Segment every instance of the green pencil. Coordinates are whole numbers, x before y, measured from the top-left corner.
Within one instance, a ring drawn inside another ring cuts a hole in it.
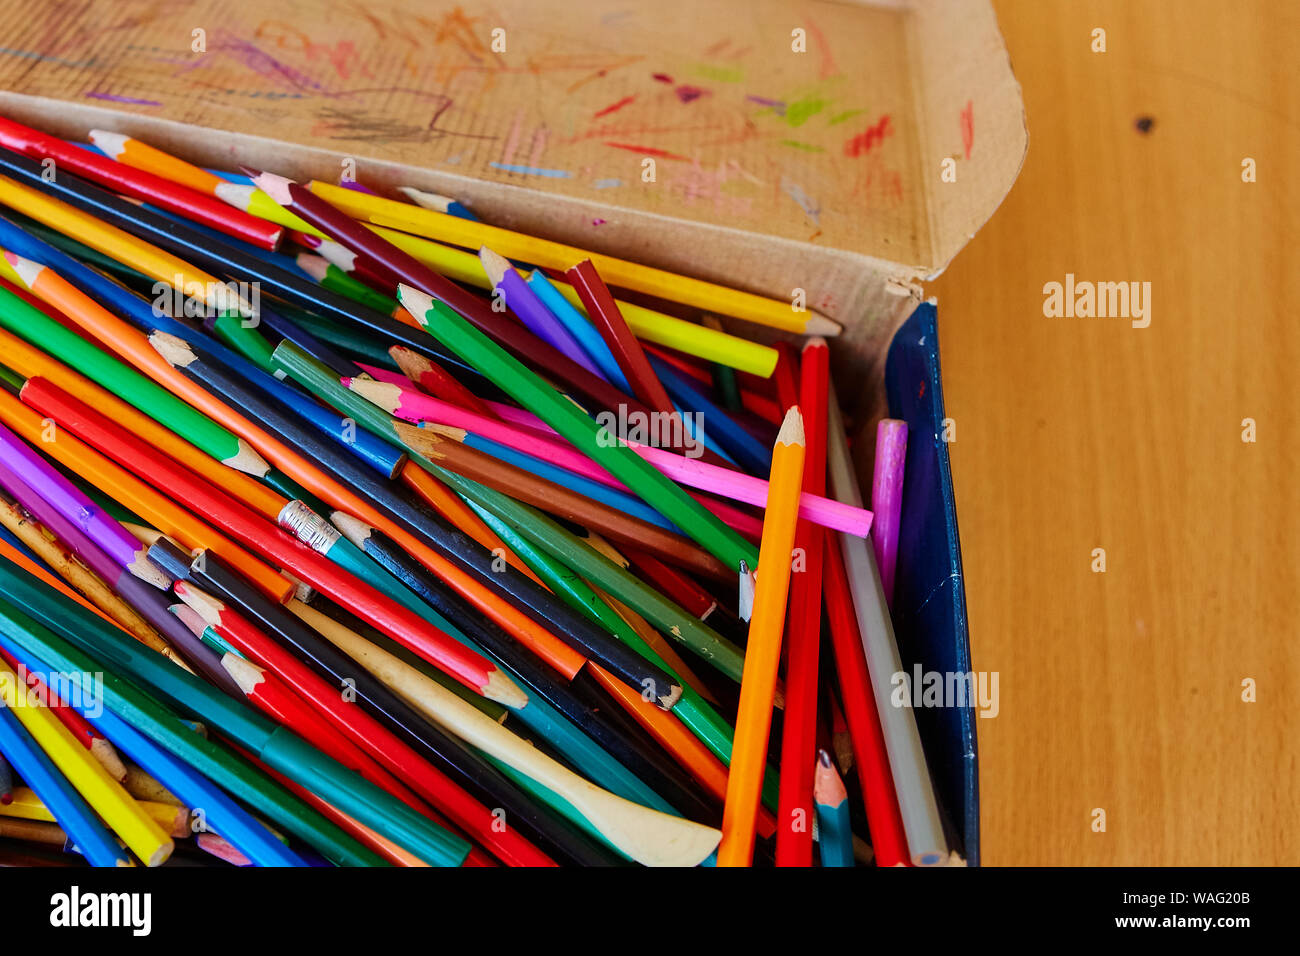
[[[445,304],[412,287],[401,284],[398,298],[424,329],[546,423],[590,459],[601,466],[739,575],[742,563],[752,570],[757,567],[758,553],[754,547],[637,454],[610,435],[606,429]]]
[[[254,450],[235,435],[130,367],[109,355],[7,289],[0,287],[0,325],[42,350],[54,356],[187,440],[217,460],[260,477],[266,473],[267,465]]]

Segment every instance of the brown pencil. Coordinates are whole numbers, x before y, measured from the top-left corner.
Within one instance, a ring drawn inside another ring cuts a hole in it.
[[[530,473],[431,430],[396,421],[393,426],[400,439],[412,449],[450,471],[493,488],[518,500],[595,530],[615,540],[632,543],[664,560],[698,574],[722,581],[734,580],[735,574],[716,558],[686,538]]]

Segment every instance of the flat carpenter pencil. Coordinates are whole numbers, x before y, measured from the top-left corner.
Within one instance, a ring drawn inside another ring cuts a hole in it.
[[[791,553],[794,544],[798,497],[802,482],[805,452],[802,414],[796,406],[788,411],[774,449],[768,506],[764,524],[761,565],[757,580],[739,705],[718,860],[718,866],[748,866],[752,858],[755,822],[763,774],[789,586]]]

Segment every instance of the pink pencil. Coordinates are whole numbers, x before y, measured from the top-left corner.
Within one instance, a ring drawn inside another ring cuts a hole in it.
[[[683,485],[704,490],[727,499],[765,507],[768,481],[697,460],[630,442],[625,442],[666,475]],[[872,528],[873,515],[871,511],[848,505],[827,497],[804,493],[800,499],[799,516],[829,529],[865,538]],[[553,436],[555,432],[530,413],[506,404],[489,401],[485,405],[505,422],[536,435]]]
[[[357,362],[358,366],[375,380],[408,389],[413,383],[408,377],[401,373],[363,363]]]
[[[536,433],[494,420],[445,401],[393,383],[344,377],[344,385],[395,416],[411,422],[422,423],[448,431],[455,440],[465,441],[466,433],[504,445],[620,490],[627,491],[626,486],[550,432]],[[761,534],[762,519],[717,500],[688,492],[721,520],[742,534],[757,539]]]
[[[878,423],[872,491],[872,504],[876,519],[871,536],[885,596],[892,609],[908,429],[907,424],[901,420],[885,419]]]

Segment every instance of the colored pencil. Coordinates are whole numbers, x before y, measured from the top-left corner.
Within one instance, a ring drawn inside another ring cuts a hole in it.
[[[576,395],[601,408],[612,411],[627,406],[642,410],[639,402],[613,388],[605,380],[542,341],[522,325],[495,311],[488,302],[450,281],[296,183],[270,173],[262,173],[256,179],[257,184],[277,201],[282,203],[402,282],[434,292],[458,318],[497,342],[519,361],[528,361],[546,369],[549,376],[562,383]],[[405,301],[402,305],[420,322],[425,312],[416,315]]]
[[[525,655],[513,651],[511,639],[488,621],[463,615],[461,604],[435,579],[402,553],[383,534],[342,513],[335,513],[331,518],[344,534],[429,605],[459,622],[469,636],[502,659],[509,661],[513,671],[529,690],[530,702],[539,697],[591,737],[601,749],[638,777],[653,782],[658,780],[657,771],[644,752],[609,723],[608,717],[587,706],[566,686],[559,684]],[[654,797],[635,782],[629,792],[625,781],[620,793],[643,804],[653,805]],[[661,781],[656,789],[667,791]],[[605,782],[613,790],[620,786]]]
[[[167,610],[168,602],[161,592],[145,584],[117,565],[87,537],[79,527],[59,514],[33,491],[15,482],[13,474],[0,462],[0,483],[8,487],[25,509],[82,558],[95,573],[110,584],[120,597],[143,617],[167,642],[165,656],[174,660],[178,654],[188,670],[198,673],[228,692],[233,691],[233,685],[219,669],[216,659],[206,647],[177,622]]]
[[[550,859],[521,835],[530,812],[510,785],[481,765],[472,770],[466,752],[449,744],[445,735],[420,720],[382,683],[348,663],[348,659],[317,634],[280,609],[269,609],[252,591],[237,595],[238,583],[211,562],[202,565],[196,560],[190,575],[218,594],[205,593],[184,580],[177,583],[177,594],[248,657],[275,672],[299,695],[332,719],[353,742],[373,753],[386,769],[409,783],[420,795],[505,862],[521,865],[549,865]],[[493,806],[507,807],[515,826],[498,833],[490,810],[461,788],[467,783],[492,793]],[[338,683],[355,689],[357,699],[371,706],[354,707],[337,690]],[[312,663],[306,664],[260,630],[268,629]],[[239,597],[239,607],[249,618],[222,603]],[[449,770],[460,778],[459,782],[448,775]]]
[[[777,354],[771,347],[743,338],[714,330],[623,299],[616,299],[619,309],[638,338],[676,349],[762,377],[771,375]],[[490,291],[494,287],[476,254],[395,230],[369,225],[372,232],[446,278]],[[304,237],[308,246],[336,265],[380,291],[390,294],[396,287],[391,275],[379,275],[374,265],[337,242]],[[548,296],[534,277],[530,284],[587,350],[588,337],[579,331],[584,327],[603,345],[598,333],[581,314],[582,302],[576,291],[566,282],[547,280],[556,296]],[[558,296],[582,325],[573,325],[556,302]],[[620,374],[605,378],[619,388]]]
[[[124,635],[118,636],[78,606],[58,599],[58,595],[0,560],[0,594],[13,608],[0,604],[0,634],[28,649],[38,659],[74,677],[105,670],[86,652],[111,653],[116,673],[129,675],[211,726],[293,780],[310,780],[313,789],[337,807],[381,833],[443,865],[458,865],[469,845],[441,829],[286,731],[206,684],[151,655],[137,653]],[[273,823],[308,841],[337,863],[373,865],[378,859],[307,807],[159,707],[152,696],[140,693],[124,681],[106,677],[103,687],[105,705],[233,794],[256,805]],[[26,616],[33,613],[57,631],[57,636]]]
[[[517,736],[434,683],[402,661],[345,629],[321,629],[321,633],[432,719],[473,746],[517,769],[560,796],[619,850],[644,865],[694,866],[711,853],[720,834],[684,820],[641,807],[599,788],[544,755]]]
[[[934,865],[948,860],[948,848],[929,771],[912,709],[893,706],[891,675],[904,671],[872,546],[862,539],[840,534],[839,546],[843,559],[878,716],[906,838],[905,847],[911,862],[918,865]],[[828,405],[828,476],[831,493],[840,500],[859,506],[862,502],[850,455],[843,422],[832,384]]]
[[[534,270],[529,276],[527,283],[540,300],[556,317],[589,358],[604,378],[625,393],[631,393],[633,389],[606,342],[592,322],[570,302],[555,284],[540,270]]]
[[[0,752],[0,804],[8,804],[12,802],[13,775],[11,765]]]
[[[79,743],[91,752],[112,778],[120,782],[125,780],[127,769],[113,745],[52,689],[37,671],[29,669],[17,658],[5,651],[0,650],[0,660],[4,660],[19,678],[20,684],[39,697],[72,734]],[[48,679],[52,675],[43,675]]]
[[[256,452],[240,439],[176,398],[166,390],[10,294],[7,290],[0,289],[0,323],[15,334],[56,354],[107,389],[191,441],[219,461],[258,477],[266,473],[267,465]],[[49,295],[49,302],[98,307],[83,296],[74,304],[70,295],[66,298],[61,294],[72,289],[50,270],[28,260],[18,259],[15,265],[27,286],[37,285]],[[90,334],[96,334],[96,329],[83,325]]]
[[[5,393],[0,395],[0,420],[30,444],[40,441],[42,450],[75,471],[92,478],[99,487],[161,531],[190,548],[208,547],[227,558],[262,589],[282,601],[292,590],[292,585],[274,570],[231,541],[196,519],[188,512],[63,429],[56,429],[53,441],[43,441],[46,431],[45,420],[33,409]]]
[[[371,311],[345,297],[321,288],[312,280],[273,265],[243,249],[120,198],[68,172],[51,181],[43,177],[40,163],[0,150],[0,169],[15,179],[0,175],[0,202],[80,240],[157,281],[186,288],[217,289],[228,299],[227,289],[198,267],[225,274],[241,281],[258,283],[261,290],[349,325],[360,326],[458,366],[460,360],[441,351],[435,343],[390,316]]]
[[[36,489],[47,502],[68,520],[76,522],[91,540],[116,562],[137,577],[157,588],[167,589],[171,582],[159,569],[148,561],[147,550],[114,519],[97,508],[90,499],[7,428],[0,423],[0,454],[6,458],[8,465],[24,483]]]
[[[473,249],[486,245],[508,257],[555,269],[564,270],[584,259],[590,259],[612,285],[799,334],[834,336],[841,330],[839,324],[813,311],[795,312],[790,304],[608,256],[594,254],[576,248],[377,197],[360,195],[317,180],[308,185],[311,192],[354,218]]]
[[[211,366],[191,343],[186,349],[155,335],[154,340],[176,361],[178,369],[202,386],[238,401],[241,406],[253,411],[268,430],[265,441],[277,444],[276,460],[309,484],[325,501],[392,535],[399,545],[471,601],[482,612],[532,646],[544,646],[556,640],[544,624],[538,623],[515,603],[514,580],[509,574],[496,575],[491,556],[468,547],[468,539],[450,529],[441,517],[399,495],[364,470],[333,454],[327,445],[299,429],[289,417],[243,385]],[[281,436],[294,443],[294,450],[271,435]],[[518,605],[531,606],[522,597]]]
[[[422,207],[477,222],[477,217],[466,207],[454,198],[408,186],[398,186],[397,190],[414,203]]]
[[[873,528],[871,538],[887,602],[892,608],[902,498],[908,429],[906,422],[893,419],[884,419],[878,422],[872,488],[872,509],[878,516]]]
[[[52,160],[59,169],[74,172],[116,192],[157,205],[195,220],[229,235],[267,249],[274,249],[280,241],[281,230],[251,216],[234,211],[207,195],[140,169],[123,164],[94,151],[74,147],[61,140],[0,116],[0,146],[41,162]]]
[[[99,730],[108,736],[145,772],[165,782],[167,789],[158,795],[168,797],[178,806],[202,809],[204,823],[224,834],[245,853],[260,865],[286,866],[303,865],[301,859],[291,851],[260,822],[194,769],[151,741],[112,711],[102,707],[82,706],[83,715]],[[143,798],[153,803],[169,803],[151,796]]]
[[[748,866],[752,858],[756,816],[763,773],[787,600],[799,494],[803,474],[805,451],[802,416],[796,406],[788,412],[775,445],[761,551],[765,553],[757,579],[731,762],[718,862],[719,866]]]
[[[132,436],[116,431],[108,420],[72,396],[44,380],[34,379],[24,389],[25,399],[145,479],[169,491],[194,509],[210,517],[220,528],[248,546],[261,549],[289,571],[330,596],[478,692],[498,701],[512,700],[522,693],[488,661],[471,653],[367,585],[357,581],[279,529]]]
[[[705,423],[705,430],[710,438],[745,470],[753,474],[764,474],[770,466],[771,451],[710,399],[702,386],[677,371],[656,356],[650,354],[647,361],[677,406],[683,411],[698,414]]]
[[[595,375],[601,375],[599,368],[574,338],[566,327],[507,260],[485,247],[478,250],[478,254],[492,287],[501,297],[503,302],[541,339]]]
[[[826,867],[854,867],[854,859],[847,793],[843,781],[825,750],[818,750],[814,786],[816,814],[819,827],[818,844],[821,863]]]
[[[509,495],[514,498],[590,528],[619,541],[639,544],[651,553],[694,573],[721,580],[733,578],[725,565],[681,536],[525,471],[509,463],[426,429],[398,422],[394,427],[398,436],[407,446],[441,467]]]
[[[321,256],[305,252],[299,254],[294,260],[301,270],[324,287],[352,299],[377,311],[391,314],[398,304],[395,298],[376,291],[359,280],[355,279]]]
[[[390,355],[407,378],[430,395],[439,397],[463,408],[491,416],[487,406],[475,395],[434,361],[426,356],[402,346],[392,346],[389,350]]]
[[[543,452],[549,462],[617,489],[628,487],[590,459],[559,438],[546,424],[532,417],[531,424],[546,430],[541,436],[524,424],[500,420],[496,413],[505,409],[489,403],[486,414],[476,413],[466,407],[387,382],[351,378],[346,386],[395,416],[411,422],[443,424],[528,453]],[[762,505],[766,499],[768,481],[643,444],[623,442],[668,477],[681,484],[749,504]],[[800,498],[800,516],[832,529],[865,536],[871,527],[871,511],[851,508],[827,497],[805,494]],[[735,527],[739,526],[730,512],[720,515]],[[526,413],[511,416],[522,421]]]
[[[72,734],[48,708],[27,694],[7,665],[0,664],[0,701],[11,710],[41,748],[114,832],[118,834],[137,857],[148,866],[158,866],[171,855],[174,845],[170,836],[75,739]]]
[[[611,294],[589,258],[567,269],[566,276],[578,294],[588,315],[638,398],[654,411],[671,417],[676,414],[668,395],[650,367],[645,355],[619,310]]]
[[[626,447],[609,441],[607,432],[525,366],[518,362],[448,307],[415,288],[403,284],[398,298],[432,333],[559,432],[566,440],[607,470],[726,565],[737,570],[742,562],[755,566],[758,557],[751,545],[728,528],[679,488]]]
[[[824,547],[822,528],[802,520],[797,523],[795,542],[796,565],[791,578],[787,628],[785,707],[783,712],[779,820],[785,821],[777,830],[776,865],[808,867],[812,862],[812,828],[806,825],[813,815],[813,772],[816,762],[816,734],[821,633]],[[825,491],[828,351],[825,341],[815,337],[804,344],[799,365],[799,403],[806,431],[803,490],[818,496]],[[798,819],[803,826],[790,825]]]
[[[217,186],[227,181],[213,173],[177,158],[144,142],[121,133],[91,128],[86,136],[89,142],[108,157],[126,165],[155,175],[204,194],[215,196]]]
[[[92,865],[103,867],[133,866],[133,861],[100,821],[96,813],[7,706],[0,706],[0,750],[50,812],[54,819]],[[9,798],[0,803],[0,812],[7,812],[22,795],[24,788],[5,788]]]
[[[139,613],[114,592],[105,581],[75,558],[70,550],[56,542],[52,535],[25,517],[15,504],[5,501],[0,503],[0,522],[47,565],[144,645],[160,653],[167,653],[169,649],[167,644]]]
[[[636,687],[656,690],[655,697],[665,709],[671,709],[681,690],[662,670],[650,665],[599,628],[591,626],[581,615],[573,613],[531,578],[516,573],[508,566],[503,569],[492,566],[488,585],[507,589],[510,599],[533,617],[551,624],[557,635],[596,659]],[[473,496],[482,503],[484,497],[508,502],[507,496],[437,466],[403,443],[396,430],[398,422],[344,387],[339,380],[287,343],[281,343],[276,352],[276,362],[299,381],[379,436],[411,451],[413,463],[428,470],[463,496]],[[481,568],[482,551],[462,548],[459,553],[463,558],[467,550],[476,560],[475,568]]]

